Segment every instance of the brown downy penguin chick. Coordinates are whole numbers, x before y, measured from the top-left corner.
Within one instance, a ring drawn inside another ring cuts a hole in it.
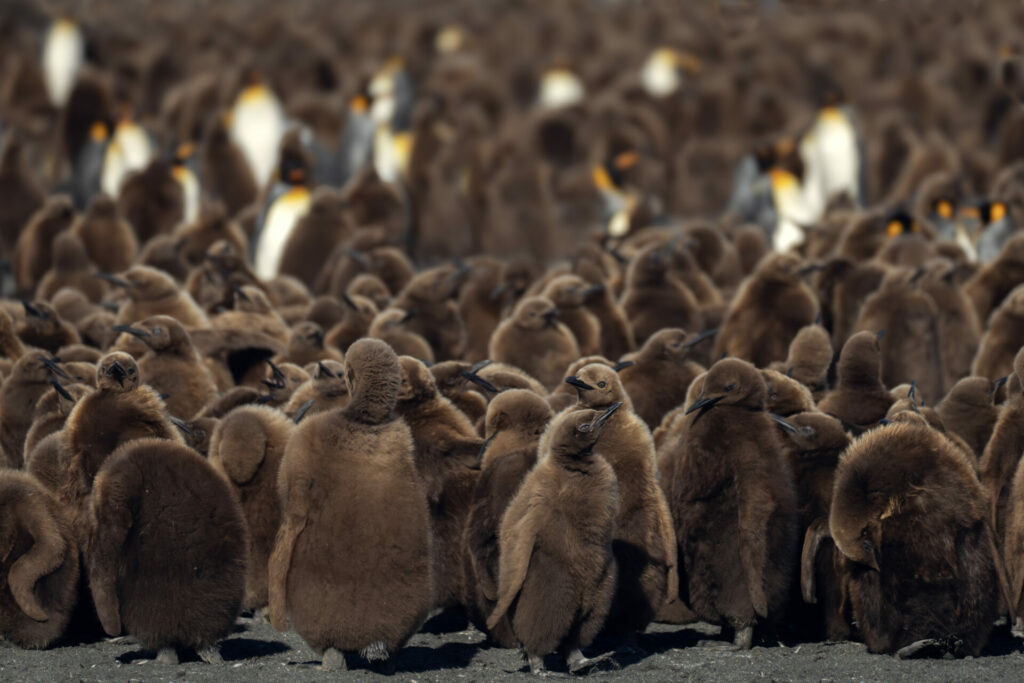
[[[625,355],[636,350],[636,344],[632,327],[622,307],[616,300],[611,288],[607,283],[596,283],[588,286],[585,292],[585,306],[597,317],[601,330],[600,353],[611,359],[620,359]]]
[[[14,249],[20,233],[45,200],[45,193],[33,177],[28,162],[23,153],[23,145],[20,135],[10,133],[5,136],[3,148],[0,152],[0,192],[5,198],[3,208],[0,212],[0,243],[4,253],[10,254]]]
[[[81,239],[89,259],[101,271],[111,273],[126,271],[133,263],[138,251],[138,245],[135,234],[130,224],[120,216],[115,202],[105,194],[100,194],[94,197],[82,217],[73,224],[71,231]]]
[[[50,304],[40,301],[32,303],[23,300],[25,315],[23,322],[18,326],[17,331],[18,336],[24,344],[54,353],[59,349],[66,346],[80,343],[81,339],[75,327],[69,323],[61,319]]]
[[[35,292],[35,298],[49,301],[57,291],[64,287],[68,287],[79,290],[92,302],[97,303],[103,299],[107,289],[105,283],[94,276],[95,269],[89,259],[81,240],[71,231],[58,234],[53,245],[53,265],[44,275]]]
[[[222,661],[215,645],[230,634],[241,605],[245,589],[247,536],[244,513],[227,480],[202,457],[184,444],[150,438],[128,443],[113,453],[97,474],[90,502],[90,541],[86,559],[90,589],[101,624],[108,635],[130,634],[146,649],[158,650],[158,661],[177,663],[177,649],[195,650],[204,661],[215,663]]]
[[[140,374],[137,364],[127,353],[115,352],[104,357],[96,369],[98,389],[78,401],[69,416],[63,431],[71,458],[61,490],[61,500],[76,511],[76,525],[85,523],[87,498],[92,490],[94,478],[107,458],[120,446],[132,440],[153,437],[181,442],[182,438],[177,427],[172,423],[161,400],[151,388],[141,383]]]
[[[704,378],[700,396],[686,410],[687,414],[696,413],[688,422],[681,451],[675,454],[674,477],[668,488],[679,549],[681,585],[680,594],[701,620],[723,626],[723,635],[732,637],[736,647],[746,649],[752,646],[755,625],[761,620],[770,622],[778,617],[787,600],[799,550],[797,502],[792,473],[770,416],[764,410],[766,387],[761,375],[748,361],[728,358],[715,363]]]
[[[815,405],[812,394],[807,387],[793,379],[779,372],[772,370],[760,370],[761,374],[766,386],[765,410],[772,414],[783,416],[787,416],[802,412],[815,411]]]
[[[931,298],[938,312],[937,326],[940,343],[939,356],[942,362],[943,382],[943,391],[948,392],[958,380],[972,373],[972,363],[979,349],[982,329],[974,307],[958,280],[959,267],[946,259],[938,259],[925,264],[925,271],[919,282],[920,289]],[[938,397],[930,397],[934,402]]]
[[[190,223],[183,223],[176,232],[176,236],[182,243],[180,249],[181,256],[189,266],[198,266],[206,259],[212,265],[223,270],[241,270],[246,280],[255,280],[254,276],[242,258],[235,268],[230,268],[232,259],[238,255],[247,253],[248,241],[240,226],[228,216],[222,202],[216,201],[207,201],[202,204],[197,218]]]
[[[633,411],[630,401],[614,369],[602,364],[589,364],[565,381],[576,389],[579,397],[578,408],[605,410],[620,402],[623,406],[604,423],[600,441],[595,449],[596,454],[605,458],[614,470],[618,484],[619,503],[612,546],[618,570],[615,596],[603,632],[613,637],[631,639],[644,631],[664,604],[677,600],[679,583],[675,535],[668,506],[658,480],[654,445],[649,428]]]
[[[788,375],[811,390],[815,400],[819,400],[824,394],[827,387],[827,378],[834,354],[829,334],[821,324],[813,324],[804,327],[797,334],[790,345],[787,358],[783,363],[772,364],[771,368]]]
[[[410,331],[420,335],[429,343],[434,357],[438,360],[449,360],[461,358],[464,352],[466,343],[466,330],[455,299],[459,285],[468,271],[468,266],[444,265],[417,273],[395,297],[390,306],[415,314],[405,324]]]
[[[328,330],[325,337],[325,343],[339,349],[344,353],[352,343],[363,337],[368,335],[370,326],[379,312],[378,308],[370,298],[344,293],[340,296],[345,310],[342,320]]]
[[[0,574],[3,578],[3,588],[0,592],[0,636],[20,647],[34,649],[47,647],[63,636],[79,596],[79,553],[65,509],[54,496],[29,474],[7,469],[0,471],[0,498],[2,509],[0,516],[0,548],[2,552]]]
[[[1024,394],[1016,393],[1010,395],[1000,412],[991,436],[979,460],[979,478],[991,501],[991,515],[994,522],[998,541],[1003,538],[1010,501],[1009,497],[1013,478],[1024,450]],[[1024,386],[1024,346],[1014,358],[1014,376],[1019,386]]]
[[[561,383],[566,367],[580,356],[579,347],[570,329],[558,320],[559,311],[547,297],[536,296],[521,299],[512,315],[501,323],[491,339],[489,356],[497,362],[510,364],[523,370],[540,382],[549,392]]]
[[[713,358],[723,353],[749,361],[759,368],[766,368],[774,361],[783,361],[787,358],[790,344],[802,328],[813,323],[819,312],[818,300],[814,293],[800,278],[801,259],[791,254],[774,254],[761,262],[756,270],[744,281],[732,302],[715,340]]]
[[[354,277],[344,292],[354,296],[362,296],[372,301],[379,311],[388,307],[393,297],[385,282],[379,276],[369,273],[363,273]]]
[[[140,244],[145,244],[155,236],[171,233],[184,217],[184,188],[173,176],[171,164],[163,159],[156,159],[143,169],[133,172],[126,177],[118,193],[117,203],[119,211],[133,227]]]
[[[325,345],[323,329],[315,323],[309,322],[301,322],[291,327],[288,346],[284,353],[273,359],[277,363],[291,363],[303,367],[321,360],[332,360],[343,363],[343,358],[337,350]]]
[[[964,286],[964,290],[973,302],[979,320],[983,323],[988,320],[990,315],[1017,286],[1024,281],[1024,234],[1017,234],[1010,238],[1004,245],[998,257],[993,261],[981,267],[976,273]]]
[[[120,326],[116,328],[141,340],[150,349],[137,361],[142,381],[163,396],[169,414],[187,420],[192,418],[218,395],[217,385],[213,376],[194,347],[187,331],[175,318],[164,315],[158,315],[143,320],[131,326]]]
[[[655,244],[644,248],[633,257],[626,274],[626,287],[620,303],[633,331],[635,342],[642,345],[656,332],[667,327],[676,327],[688,330],[704,330],[704,319],[699,303],[691,290],[670,274],[671,260],[671,246]]]
[[[458,297],[459,312],[466,328],[466,347],[462,358],[472,364],[486,359],[490,339],[501,319],[502,308],[500,288],[503,263],[495,257],[484,255],[478,255],[465,260],[469,269],[464,284],[459,288]]]
[[[916,285],[925,270],[894,269],[887,274],[878,290],[866,300],[856,323],[855,330],[874,332],[886,330],[880,340],[882,380],[888,387],[907,382],[916,381],[920,397],[931,403],[938,402],[945,393],[938,310],[933,299]]]
[[[277,491],[277,479],[280,462],[289,438],[294,430],[294,423],[278,410],[264,406],[242,406],[221,419],[211,438],[209,453],[210,462],[227,476],[238,495],[248,526],[248,557],[243,608],[255,610],[268,605],[268,588],[267,567],[281,519],[280,504]]]
[[[879,346],[879,335],[864,331],[852,335],[842,348],[837,367],[837,386],[819,401],[818,409],[841,420],[847,430],[858,432],[873,426],[884,417],[894,400],[891,394],[886,390],[881,378],[881,354]]]
[[[10,366],[25,353],[25,347],[18,336],[15,330],[15,323],[8,311],[0,310],[0,361],[3,361],[3,368],[5,375],[9,373]]]
[[[412,433],[416,468],[423,481],[430,507],[433,542],[433,575],[436,593],[434,607],[449,607],[461,603],[465,594],[463,571],[462,544],[473,489],[479,472],[478,454],[483,443],[469,419],[438,391],[432,374],[422,362],[409,356],[399,357],[402,370],[402,381],[395,410],[405,421]]]
[[[311,379],[297,389],[282,409],[285,414],[297,423],[307,417],[346,406],[349,401],[348,389],[345,380],[345,369],[342,363],[329,359],[324,361],[319,361],[308,368]]]
[[[268,359],[266,376],[260,382],[262,394],[257,400],[257,404],[280,408],[287,404],[296,391],[302,386],[311,380],[310,375],[301,367],[293,363],[282,362],[278,364]]]
[[[46,201],[34,214],[19,234],[12,256],[12,261],[16,292],[21,296],[31,296],[40,280],[52,265],[53,243],[57,235],[69,228],[74,218],[74,209],[69,198],[62,195],[50,196]]]
[[[800,588],[804,602],[819,605],[819,612],[814,618],[813,632],[822,633],[831,641],[850,639],[850,627],[844,613],[841,577],[837,568],[837,551],[831,539],[828,522],[835,470],[840,456],[850,444],[850,439],[839,420],[819,412],[810,411],[798,413],[776,421],[783,433],[783,450],[794,474],[800,519],[800,529],[803,533],[800,573]]]
[[[652,335],[638,352],[622,363],[619,372],[620,379],[633,404],[635,411],[651,429],[655,429],[668,412],[683,403],[688,388],[693,379],[704,371],[704,367],[692,359],[691,352],[697,345],[708,342],[717,331],[713,330],[696,335],[687,335],[685,331],[675,328],[667,328]]]
[[[1010,503],[1006,512],[1005,531],[1001,546],[1009,583],[1010,612],[1016,616],[1012,631],[1017,637],[1024,628],[1024,620],[1021,616],[1024,612],[1021,605],[1024,594],[1024,469],[1018,464],[1011,486]]]
[[[921,424],[894,424],[869,431],[852,445],[837,467],[829,521],[832,538],[847,560],[846,589],[853,616],[870,652],[896,652],[900,657],[917,655],[925,645],[960,656],[977,656],[984,646],[1000,609],[1006,583],[992,533],[985,492],[959,450],[938,432]]]
[[[410,356],[429,363],[434,362],[434,353],[429,343],[424,337],[409,329],[406,324],[417,316],[416,310],[407,311],[397,308],[387,308],[380,312],[374,319],[367,333],[368,337],[383,341],[393,348],[397,354]]]
[[[557,414],[570,407],[575,407],[578,401],[578,388],[568,382],[564,382],[553,390],[547,397],[548,403]],[[616,365],[604,356],[583,356],[570,364],[564,373],[568,376],[574,376],[583,368],[591,364],[599,364],[611,368]]]
[[[605,459],[594,452],[605,423],[621,404],[617,404],[605,411],[583,410],[566,412],[550,425],[549,449],[539,455],[539,461],[508,506],[499,530],[500,560],[498,598],[486,625],[493,630],[507,617],[515,637],[527,655],[532,673],[544,671],[543,657],[554,650],[564,659],[571,673],[583,672],[597,662],[584,658],[579,648],[589,645],[603,627],[614,597],[617,573],[612,544],[619,498],[615,472]]]
[[[210,126],[205,135],[201,152],[201,175],[204,179],[205,189],[214,197],[224,202],[229,216],[234,216],[257,199],[259,188],[257,184],[244,154],[231,138],[223,116],[215,116],[210,118]]]
[[[24,451],[25,455],[25,468],[30,469],[30,456],[39,442],[51,434],[62,429],[71,411],[78,400],[92,392],[92,388],[83,384],[69,382],[65,385],[54,379],[52,383],[53,388],[42,395],[36,404],[34,421],[26,436]]]
[[[971,374],[992,379],[1012,374],[1015,355],[1024,343],[1024,285],[1016,287],[992,314],[989,319],[976,356],[971,367]]]
[[[514,648],[517,642],[506,617],[501,619],[493,629],[486,629],[486,622],[496,603],[499,583],[499,534],[503,516],[509,503],[526,475],[536,464],[538,444],[554,413],[543,398],[528,390],[510,389],[499,394],[488,404],[484,430],[486,438],[479,476],[474,487],[464,539],[466,600],[472,622],[501,647]]]
[[[0,453],[6,466],[17,469],[22,468],[25,439],[35,416],[35,408],[39,398],[49,390],[55,377],[67,380],[68,376],[48,352],[37,350],[31,350],[24,353],[15,363],[0,390]]]
[[[559,320],[569,328],[579,345],[579,351],[582,356],[592,356],[601,354],[601,324],[598,318],[584,305],[590,293],[589,287],[583,279],[575,275],[564,275],[555,278],[548,283],[541,294],[553,302],[559,312]]]
[[[962,438],[977,456],[983,454],[994,429],[1000,413],[1000,408],[994,401],[996,394],[1006,381],[1005,377],[995,381],[982,377],[971,376],[963,378],[955,384],[936,409],[946,429]]]
[[[232,298],[233,308],[220,313],[210,319],[211,326],[217,330],[231,330],[238,334],[255,332],[268,337],[273,341],[282,344],[288,343],[289,333],[287,325],[275,309],[264,291],[258,287],[250,285],[244,285],[239,287],[233,287]]]
[[[482,431],[482,421],[488,409],[488,400],[482,392],[470,388],[476,386],[486,392],[488,397],[498,393],[498,389],[475,373],[490,363],[489,359],[473,365],[460,361],[447,361],[430,366],[430,370],[440,393],[449,400],[477,426],[478,431]]]
[[[300,423],[287,445],[278,480],[283,520],[269,564],[270,623],[283,632],[289,615],[294,629],[317,653],[323,653],[325,669],[345,666],[343,652],[357,651],[369,660],[393,663],[396,652],[419,628],[433,605],[431,562],[430,517],[425,490],[414,464],[412,436],[405,422],[393,414],[403,374],[397,357],[385,343],[364,338],[351,346],[345,372],[352,400],[346,408],[315,416]]]
[[[119,276],[107,277],[108,281],[124,289],[129,299],[119,309],[117,315],[117,324],[130,324],[157,315],[167,315],[177,319],[186,329],[209,328],[209,322],[205,314],[188,293],[181,288],[169,274],[148,266],[134,266]]]

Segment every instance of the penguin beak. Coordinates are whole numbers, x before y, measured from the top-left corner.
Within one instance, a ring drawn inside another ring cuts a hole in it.
[[[478,460],[482,460],[485,454],[488,447],[497,435],[499,431],[495,431],[482,443],[477,455]]]
[[[247,302],[251,301],[249,297],[245,294],[241,287],[234,283],[233,282],[231,286],[235,295],[241,300]]]
[[[338,376],[333,372],[321,361],[317,361],[318,370],[321,377],[324,376],[334,378]]]
[[[44,358],[42,361],[45,366],[55,375],[63,379],[71,379],[64,370],[57,365],[61,361],[55,357],[53,358]]]
[[[128,325],[115,325],[110,329],[123,333],[127,333],[139,339],[144,339],[151,335],[145,331]]]
[[[63,398],[70,402],[74,403],[74,398],[67,391],[61,383],[55,379],[52,379],[50,383],[58,395]]]
[[[493,360],[489,359],[486,359],[475,364],[467,371],[471,374],[477,374],[481,370],[493,363]]]
[[[509,285],[506,283],[498,286],[494,288],[490,294],[490,300],[495,301],[499,300],[505,293],[509,289]]]
[[[194,432],[185,422],[178,418],[170,415],[169,420],[172,424],[186,435],[190,437],[194,436]]]
[[[774,413],[769,413],[769,415],[772,420],[786,431],[792,434],[797,432],[797,429],[782,416]]]
[[[49,319],[49,315],[32,305],[29,301],[22,299],[21,302],[26,314],[32,317],[43,319]]]
[[[1003,376],[995,381],[992,393],[993,396],[1007,383],[1009,376]]]
[[[104,272],[96,272],[94,276],[107,281],[116,286],[127,289],[132,287],[132,284],[126,280],[122,278],[112,274]]]
[[[583,290],[582,294],[585,300],[586,299],[596,294],[601,293],[605,291],[606,287],[603,283],[597,283]]]
[[[564,379],[565,382],[581,390],[588,391],[596,388],[581,380],[575,376],[571,376]]]
[[[419,313],[418,309],[409,309],[401,319],[399,319],[398,324],[402,324],[406,323],[416,317]]]
[[[815,263],[813,264],[809,264],[800,268],[795,271],[795,274],[799,277],[804,277],[813,273],[820,271],[824,269],[824,264]]]
[[[371,265],[365,254],[357,250],[349,248],[345,250],[345,254],[361,265],[364,269],[370,269]]]
[[[687,408],[684,414],[688,415],[698,410],[702,410],[702,414],[713,407],[724,398],[724,394],[719,396],[711,397],[706,397],[702,396]]]
[[[119,385],[123,387],[124,380],[127,376],[127,374],[123,367],[115,360],[108,369],[105,374],[110,377],[118,381]]]
[[[489,382],[471,370],[460,373],[461,376],[479,386],[488,392],[499,393],[498,389]]]
[[[622,361],[612,366],[612,369],[617,373],[634,365],[635,365],[635,361]]]
[[[294,423],[298,425],[315,401],[315,398],[309,400],[302,404],[296,413],[294,419]]]
[[[715,336],[718,332],[718,328],[713,328],[700,333],[684,344],[684,348],[689,349]]]
[[[557,319],[559,315],[559,311],[557,308],[553,308],[543,314],[542,315],[548,326],[554,326]]]
[[[355,303],[347,293],[342,293],[341,296],[343,303],[349,307],[353,310],[359,310]]]
[[[599,431],[603,426],[619,408],[623,405],[621,401],[613,404],[600,416],[591,424],[591,431]]]
[[[277,385],[283,388],[286,379],[283,373],[275,363],[271,360],[267,358],[267,363],[271,369],[273,378]]]

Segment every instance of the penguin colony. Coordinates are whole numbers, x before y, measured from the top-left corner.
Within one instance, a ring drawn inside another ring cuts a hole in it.
[[[720,625],[720,645],[737,648],[807,640],[862,640],[872,652],[912,656],[978,656],[997,627],[1024,630],[1024,237],[1024,10],[1012,5],[830,3],[830,9],[663,3],[525,3],[164,4],[10,5],[0,10],[0,531],[0,636],[26,649],[127,634],[166,663],[183,653],[218,663],[218,646],[243,613],[297,632],[330,670],[362,665],[393,673],[403,644],[441,609],[461,615],[498,647],[521,649],[529,670],[592,671],[656,621]]]

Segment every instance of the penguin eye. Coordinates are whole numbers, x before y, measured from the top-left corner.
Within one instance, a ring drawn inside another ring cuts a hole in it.
[[[724,386],[724,391],[728,392],[732,392],[736,387],[735,383],[731,382]]]
[[[816,432],[810,425],[805,425],[800,428],[800,433],[806,436],[810,436]]]
[[[608,384],[604,381],[600,381],[599,383],[598,381],[598,387],[601,388],[605,388],[607,385]]]
[[[163,332],[162,328],[158,327],[154,328],[153,329],[153,334],[155,335],[159,335]]]
[[[868,535],[868,528],[864,527],[861,532],[860,537],[862,539],[867,539]]]
[[[777,394],[775,393],[771,393],[768,400],[775,401],[777,400]]]

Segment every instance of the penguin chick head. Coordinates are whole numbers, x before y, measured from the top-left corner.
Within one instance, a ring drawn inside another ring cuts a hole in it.
[[[527,389],[510,389],[500,393],[489,403],[485,420],[485,435],[489,438],[501,431],[514,431],[525,436],[539,438],[547,427],[554,415],[550,405],[544,398]]]
[[[110,196],[105,193],[100,193],[95,195],[88,206],[84,215],[84,220],[103,220],[110,221],[118,218],[118,211],[116,203]]]
[[[593,410],[589,409],[572,411],[563,414],[552,423],[550,444],[553,455],[572,460],[582,459],[589,456],[600,437],[601,432],[608,419],[621,407],[622,403],[616,403],[603,410]]]
[[[768,412],[786,416],[796,413],[813,410],[815,405],[812,394],[809,389],[799,382],[777,371],[765,369],[760,371],[764,380],[767,389],[765,407]]]
[[[136,362],[129,354],[121,352],[115,352],[101,358],[97,371],[97,388],[101,390],[117,393],[126,393],[134,390],[139,386],[140,378]]]
[[[796,445],[798,452],[829,450],[837,452],[842,450],[849,444],[850,440],[841,423],[837,418],[812,410],[789,416],[785,420],[792,429],[783,430]]]
[[[724,358],[711,367],[704,378],[703,390],[698,398],[686,410],[687,414],[700,410],[702,414],[718,405],[740,407],[757,410],[764,410],[766,394],[765,382],[756,368],[748,362],[735,358]]]
[[[348,389],[345,377],[345,369],[344,364],[335,360],[328,359],[318,361],[313,365],[311,374],[315,390],[318,395],[333,397],[347,395]]]
[[[29,383],[48,383],[54,378],[69,380],[69,376],[59,365],[60,360],[41,350],[33,350],[25,353],[16,361],[9,374],[9,379],[16,379],[20,382]]]
[[[148,301],[176,295],[178,291],[178,287],[173,279],[168,273],[150,266],[137,265],[124,272],[119,278],[126,284],[125,289],[128,296],[137,301]]]
[[[755,272],[755,276],[763,281],[778,282],[795,282],[802,274],[801,270],[805,264],[802,258],[792,253],[777,253],[770,255],[761,261]]]
[[[861,331],[851,336],[844,345],[840,355],[837,372],[839,384],[845,387],[875,387],[881,385],[881,356],[879,334],[868,331]]]
[[[90,263],[88,254],[80,237],[69,231],[64,231],[55,238],[53,245],[53,264],[56,269],[67,271],[89,268]]]
[[[541,296],[532,296],[522,300],[517,307],[514,314],[514,322],[516,326],[522,329],[536,331],[557,326],[558,310],[549,298]]]
[[[266,294],[261,288],[253,285],[244,285],[234,289],[233,294],[233,306],[235,311],[265,315],[270,314],[275,310]]]
[[[347,324],[368,326],[373,320],[379,312],[378,308],[370,298],[356,294],[352,294],[342,293],[341,298],[344,308],[344,320]]]
[[[398,402],[406,404],[414,404],[429,400],[437,395],[437,386],[433,375],[424,363],[413,357],[404,355],[399,358],[402,374],[401,383],[398,395]]]
[[[191,347],[191,341],[188,333],[177,319],[166,315],[158,315],[146,319],[125,330],[141,339],[145,344],[155,351],[160,352],[169,352],[180,351]]]
[[[618,375],[614,369],[606,365],[598,363],[592,363],[582,368],[573,376],[566,378],[565,382],[577,388],[580,406],[593,409],[604,408],[613,404],[624,402],[625,398],[625,393]]]
[[[950,390],[943,402],[979,409],[990,408],[994,405],[995,394],[1007,381],[1006,377],[995,380],[979,376],[969,376],[960,379]],[[1024,368],[1024,356],[1019,360]],[[1015,368],[1017,359],[1015,357]]]
[[[349,348],[346,360],[346,379],[351,400],[345,411],[346,415],[360,422],[371,424],[381,424],[389,419],[396,405],[402,377],[402,372],[398,357],[390,346],[383,341],[367,338],[363,338],[352,344]]]
[[[309,321],[304,321],[293,326],[291,330],[290,343],[291,347],[320,349],[324,349],[324,333],[321,327],[316,323]]]
[[[583,306],[587,297],[589,286],[583,279],[575,275],[565,275],[553,279],[544,289],[543,296],[548,298],[560,309],[573,308]]]

